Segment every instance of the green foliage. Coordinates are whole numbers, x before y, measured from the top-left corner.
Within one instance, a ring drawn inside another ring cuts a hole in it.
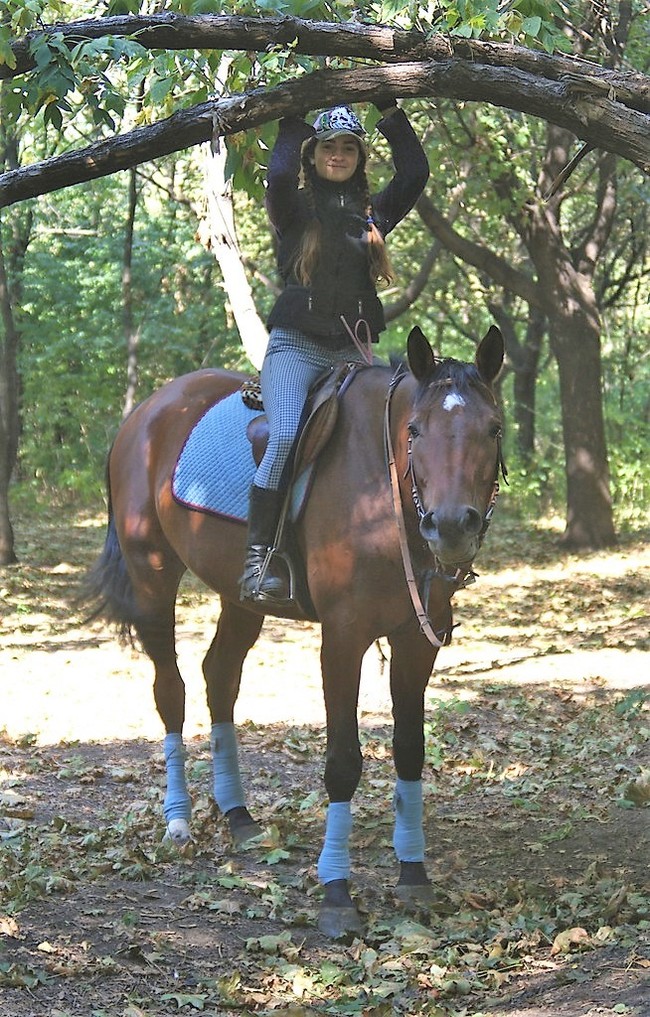
[[[517,0],[506,5],[498,0],[442,0],[425,4],[405,4],[390,0],[377,0],[364,6],[363,13],[379,23],[392,24],[407,29],[415,28],[429,32],[445,32],[453,37],[513,41],[532,48],[543,48],[550,52],[557,49],[566,49],[571,46],[562,30],[564,15],[560,3],[543,0]]]
[[[21,475],[50,486],[57,485],[86,496],[102,486],[103,462],[120,420],[126,382],[121,283],[124,207],[122,184],[116,180],[57,194],[47,201],[27,255],[20,326],[22,330],[23,424],[20,464]],[[212,256],[195,241],[196,221],[193,215],[161,200],[157,188],[147,187],[136,219],[133,276],[140,381],[139,399],[170,378],[200,367],[207,354],[213,362],[235,362],[240,353],[232,328],[226,327],[224,303]]]
[[[24,299],[18,316],[24,339],[21,357],[24,417],[20,467],[22,476],[84,493],[101,486],[103,456],[120,419],[125,383],[121,274],[125,197],[123,181],[118,177],[42,199],[36,211],[36,233],[26,255]],[[148,53],[134,39],[108,38],[68,46],[56,35],[35,35],[32,44],[38,72],[2,85],[3,121],[14,121],[24,162],[36,161],[77,142],[78,130],[88,141],[122,129],[124,119],[145,125],[177,109],[205,101],[222,87],[230,94],[273,85],[324,63],[298,54],[290,45],[259,54],[204,52]],[[209,362],[240,366],[244,359],[212,257],[201,248],[195,237],[202,182],[192,154],[144,168],[143,178],[158,177],[158,186],[143,182],[137,216],[133,276],[140,342],[140,397],[170,377]],[[497,252],[517,270],[533,275],[512,220],[535,192],[546,132],[542,122],[489,107],[420,100],[405,104],[417,131],[428,147],[431,170],[429,192],[444,213],[447,194],[462,194],[462,213],[454,225],[460,235]],[[604,394],[615,508],[619,525],[638,525],[648,502],[646,364],[643,343],[650,321],[639,309],[646,301],[647,281],[640,280],[635,296],[624,302],[628,265],[647,235],[648,196],[635,175],[621,175],[611,257],[603,268]],[[265,12],[344,22],[354,10],[365,20],[477,38],[499,38],[549,49],[559,44],[560,7],[531,0],[502,5],[493,0],[444,0],[443,4],[405,5],[388,0],[361,5],[272,0]],[[379,346],[379,355],[403,354],[409,328],[418,321],[441,354],[469,358],[491,319],[485,308],[496,292],[483,274],[442,251],[419,301],[390,325]],[[262,201],[265,171],[277,128],[273,123],[228,139],[228,169],[236,195],[238,229],[259,312],[264,318],[273,301],[274,257]],[[543,365],[537,390],[537,441],[532,461],[518,462],[511,427],[506,447],[512,486],[507,498],[525,516],[563,511],[565,487],[557,382],[552,364]],[[7,61],[7,41],[49,21],[97,14],[95,4],[8,0],[1,9],[0,52]],[[388,307],[414,277],[433,241],[413,212],[389,240],[399,285],[383,295]],[[587,159],[569,185],[563,203],[563,228],[576,237],[588,229],[593,212],[592,165]],[[376,111],[366,109],[373,186],[379,190],[391,173],[389,151],[375,129]],[[179,1],[165,6],[181,13],[260,13],[260,4]],[[28,205],[4,213],[4,238],[7,243]],[[143,3],[114,2],[105,7],[105,14],[129,14],[145,9]],[[510,308],[519,334],[523,336],[528,310],[515,300]],[[504,382],[506,417],[511,421],[514,398],[510,382]],[[160,184],[182,199],[180,205],[165,196]],[[636,57],[644,43],[637,32]]]

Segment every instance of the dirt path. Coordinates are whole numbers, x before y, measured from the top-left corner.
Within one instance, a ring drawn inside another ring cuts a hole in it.
[[[377,647],[370,650],[364,665],[360,710],[366,764],[355,804],[355,885],[365,912],[367,932],[357,943],[329,944],[313,928],[318,896],[314,868],[322,830],[323,709],[318,666],[318,631],[310,625],[269,622],[247,663],[237,715],[254,811],[269,830],[268,844],[256,854],[234,856],[209,797],[208,721],[199,666],[216,620],[216,604],[191,580],[184,585],[179,611],[179,661],[187,682],[196,842],[194,858],[179,859],[160,847],[161,727],[153,708],[149,663],[71,613],[69,595],[76,578],[101,544],[101,521],[80,516],[62,533],[57,515],[31,520],[21,535],[25,565],[0,572],[0,672],[3,690],[0,751],[0,998],[8,1016],[118,1014],[127,1017],[168,1013],[425,1014],[429,1017],[593,1017],[604,1014],[650,1015],[648,844],[648,619],[650,552],[641,538],[624,544],[616,553],[577,557],[560,553],[547,532],[511,537],[505,523],[494,525],[478,585],[458,596],[456,641],[441,653],[428,696],[426,787],[430,868],[440,895],[432,913],[400,914],[392,898],[390,715],[385,668]]]

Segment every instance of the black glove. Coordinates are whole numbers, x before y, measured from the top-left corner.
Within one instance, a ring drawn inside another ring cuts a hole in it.
[[[374,99],[373,104],[383,116],[390,110],[397,108],[397,102],[393,97],[387,96],[379,96],[375,101]]]

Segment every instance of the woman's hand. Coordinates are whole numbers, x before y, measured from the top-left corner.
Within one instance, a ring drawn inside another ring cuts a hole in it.
[[[388,96],[379,96],[373,103],[383,117],[391,115],[398,107],[395,98]]]

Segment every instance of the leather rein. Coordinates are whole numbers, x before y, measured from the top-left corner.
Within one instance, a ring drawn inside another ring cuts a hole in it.
[[[391,379],[386,396],[384,418],[384,442],[394,510],[398,531],[401,555],[407,584],[413,607],[423,632],[431,643],[438,648],[450,644],[451,631],[445,632],[440,636],[435,632],[423,604],[411,560],[404,515],[399,478],[391,435],[391,422],[390,409],[393,395],[400,382],[407,375],[401,364]],[[428,573],[441,577],[449,586],[451,596],[477,580],[471,563],[458,567],[454,574],[446,573],[439,559],[434,556],[435,568]],[[499,494],[499,475],[507,485],[507,471],[502,452],[500,435],[497,440],[497,454],[495,476],[493,488],[484,517],[479,537],[480,548],[492,518]],[[420,522],[425,513],[420,496],[412,460],[412,438],[409,434],[407,445],[407,466],[404,477],[410,476],[412,500]]]

